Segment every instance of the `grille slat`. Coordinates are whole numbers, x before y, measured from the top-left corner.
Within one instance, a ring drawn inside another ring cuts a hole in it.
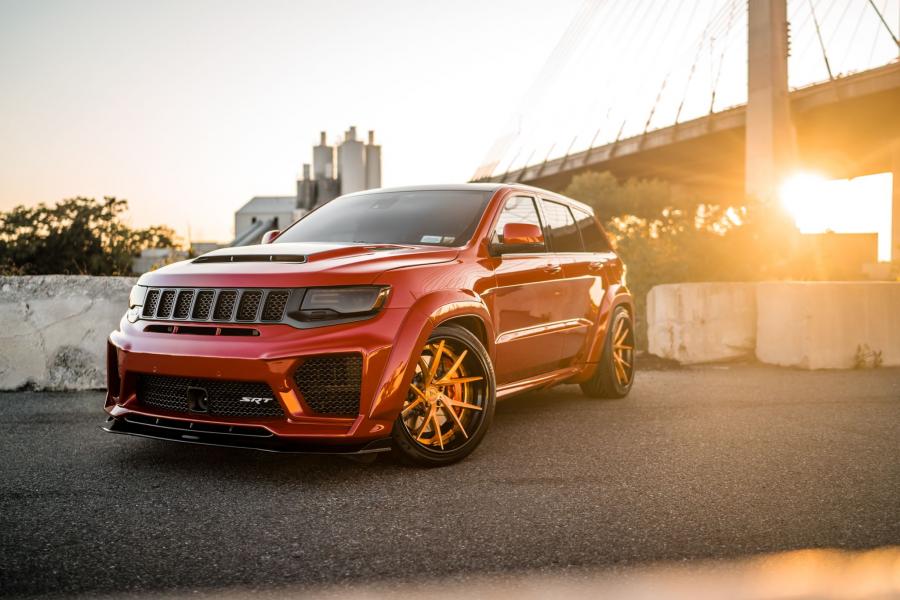
[[[152,288],[148,290],[142,312],[142,318],[152,320],[175,320],[201,322],[277,323],[286,320],[286,309],[292,293],[291,289],[221,289],[199,288]]]
[[[155,317],[162,319],[166,319],[171,316],[175,301],[176,292],[173,290],[164,290],[161,295],[157,312]]]
[[[270,291],[267,295],[261,319],[263,321],[278,321],[282,320],[284,312],[289,296],[289,292],[285,291]]]
[[[161,291],[157,289],[150,289],[146,297],[143,312],[143,316],[148,317],[153,317],[156,313],[157,308]]]
[[[183,290],[179,292],[175,305],[173,317],[176,319],[185,319],[189,317],[191,305],[194,297],[194,290]]]
[[[211,290],[201,290],[198,294],[197,300],[194,307],[192,315],[192,319],[202,321],[208,320],[211,312],[213,300],[215,296],[215,291]]]
[[[236,317],[237,321],[254,321],[256,318],[263,292],[254,290],[252,291],[244,291],[241,295]]]
[[[213,320],[221,320],[219,321],[231,320],[236,302],[237,292],[233,290],[224,290],[219,292],[217,297],[213,314]]]
[[[207,393],[208,410],[205,414],[216,416],[256,418],[261,417],[284,417],[284,412],[272,389],[266,383],[144,374],[139,376],[137,393],[139,402],[147,407],[180,413],[199,414],[191,409],[188,394],[188,388],[203,388]]]
[[[347,355],[333,355],[312,357],[305,360],[294,373],[294,380],[306,404],[316,413],[347,416],[359,414],[362,371],[362,356],[357,353]]]

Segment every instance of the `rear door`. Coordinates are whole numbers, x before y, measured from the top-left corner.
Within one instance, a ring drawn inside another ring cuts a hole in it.
[[[564,270],[560,288],[562,292],[558,300],[564,326],[559,329],[560,366],[568,366],[583,361],[596,328],[597,307],[603,291],[602,267],[598,269],[592,266],[592,256],[586,252],[574,215],[567,204],[542,198],[542,209],[548,225],[550,247]]]

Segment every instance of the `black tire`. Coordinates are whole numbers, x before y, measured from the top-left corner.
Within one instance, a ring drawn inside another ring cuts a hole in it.
[[[400,414],[395,422],[392,433],[394,455],[404,462],[419,466],[434,467],[448,465],[463,459],[477,447],[489,428],[495,410],[495,377],[493,367],[487,352],[478,338],[466,329],[450,325],[435,328],[422,351],[411,359],[417,363],[423,352],[441,340],[458,355],[467,351],[460,364],[471,377],[481,377],[482,381],[473,383],[473,389],[466,388],[466,395],[462,399],[471,401],[466,404],[479,406],[481,410],[468,409],[468,413],[458,412],[466,420],[465,425],[456,417],[458,430],[445,413],[443,424],[439,424],[435,416],[437,430],[432,433],[431,444],[421,442],[421,434],[433,431],[420,428],[418,438],[409,431],[408,420],[417,416],[412,413]],[[424,400],[419,401],[419,406],[411,407],[418,397],[411,388],[404,410],[408,407],[413,411],[429,410],[430,405]],[[444,436],[441,427],[448,425],[447,434],[455,433],[450,438],[452,446],[440,448],[435,445],[435,435]],[[444,360],[443,354],[433,380],[439,380]],[[417,369],[413,382],[417,387],[421,369]],[[469,396],[470,391],[477,389],[477,394]],[[442,411],[446,412],[448,405],[445,401]],[[422,416],[423,424],[427,418]]]
[[[586,396],[597,398],[617,399],[627,396],[633,384],[635,374],[634,361],[634,325],[630,314],[625,308],[620,306],[615,309],[610,319],[603,350],[600,361],[594,374],[591,379],[579,385]],[[621,339],[623,329],[628,329],[624,336],[624,344],[620,344],[619,354],[625,353],[625,357],[620,356],[619,360],[624,360],[627,365],[625,381],[621,378],[621,373],[617,373],[617,362],[614,335],[618,331]],[[626,346],[630,346],[629,350],[622,350]]]

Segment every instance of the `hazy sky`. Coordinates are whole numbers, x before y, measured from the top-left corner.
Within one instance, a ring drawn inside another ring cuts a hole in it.
[[[335,136],[351,125],[376,130],[376,139],[383,145],[384,185],[468,180],[510,111],[509,103],[517,102],[576,11],[582,0],[554,0],[550,11],[546,2],[516,0],[392,1],[177,2],[0,0],[0,209],[75,196],[113,195],[130,199],[134,224],[169,223],[185,234],[189,223],[193,239],[231,239],[233,212],[254,194],[294,194],[294,182],[322,129]]]
[[[67,197],[112,195],[129,199],[133,224],[167,223],[196,240],[230,240],[234,211],[254,195],[294,194],[294,182],[322,129],[332,140],[350,125],[376,130],[376,140],[383,145],[384,185],[467,181],[506,125],[519,132],[505,160],[541,160],[550,149],[560,155],[576,134],[575,149],[590,142],[588,123],[600,122],[604,138],[614,135],[623,122],[625,134],[640,133],[660,92],[659,79],[668,82],[652,126],[669,124],[682,98],[687,98],[681,120],[708,111],[711,91],[717,86],[715,110],[743,101],[746,53],[745,0],[597,1],[592,7],[579,0],[380,0],[258,1],[0,0],[0,211],[18,204],[51,203]],[[836,70],[843,73],[896,58],[896,49],[865,0],[789,0],[792,35],[791,77],[793,86],[825,79],[824,66],[813,31],[811,6],[816,12]],[[563,48],[563,67],[544,72],[544,94],[527,94],[565,31],[582,16],[581,44]],[[897,23],[900,0],[876,0],[891,23]],[[710,27],[709,46],[695,42]],[[641,27],[639,35],[622,23]]]

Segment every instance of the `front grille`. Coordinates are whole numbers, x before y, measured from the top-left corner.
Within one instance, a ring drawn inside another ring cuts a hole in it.
[[[202,322],[278,323],[285,321],[287,305],[291,297],[291,290],[279,289],[234,289],[150,288],[147,293],[142,315],[144,319],[155,320],[176,320]]]
[[[144,374],[139,376],[137,392],[138,401],[143,405],[152,408],[181,413],[198,414],[197,410],[192,410],[189,388],[200,388],[206,392],[207,408],[206,413],[213,416],[242,417],[248,418],[267,417],[284,417],[283,409],[269,386],[265,383]]]
[[[316,413],[334,415],[359,415],[362,372],[362,356],[358,354],[319,356],[306,359],[294,373],[294,380],[300,393],[308,406]]]

